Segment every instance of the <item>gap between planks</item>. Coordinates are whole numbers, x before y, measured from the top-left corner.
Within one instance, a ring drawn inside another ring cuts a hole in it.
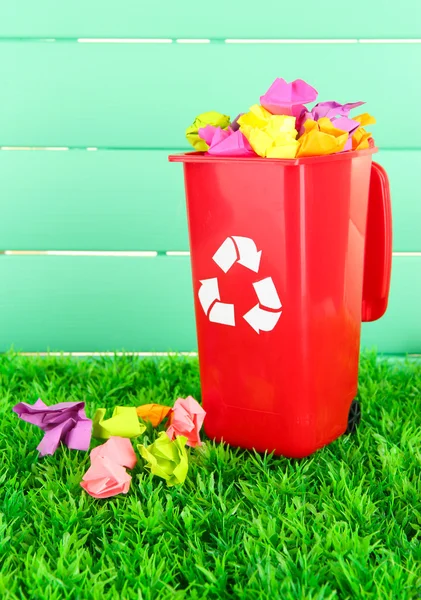
[[[9,256],[62,256],[85,257],[121,257],[142,258],[171,257],[190,256],[190,251],[184,251],[175,250],[169,251],[99,251],[95,250],[93,251],[55,250],[5,250],[0,251],[0,255]]]
[[[66,37],[54,38],[32,37],[0,37],[0,43],[14,42],[27,43],[71,43],[94,44],[179,44],[195,45],[196,44],[216,44],[239,45],[255,44],[259,45],[288,44],[389,44],[417,44],[421,43],[421,38],[339,38],[335,39],[321,38],[305,38],[301,39],[273,38],[268,39],[262,38],[123,38],[102,38],[94,37],[90,38]]]
[[[171,257],[190,257],[190,252],[174,250],[168,251],[76,251],[62,250],[64,251],[48,250],[43,251],[37,250],[6,250],[0,251],[0,255],[7,256],[63,256],[86,257],[122,257],[142,258]],[[410,251],[404,252],[396,251],[391,253],[393,257],[421,257],[421,251]]]

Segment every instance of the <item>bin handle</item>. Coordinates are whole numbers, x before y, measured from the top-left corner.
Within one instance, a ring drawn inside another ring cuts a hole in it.
[[[392,223],[390,189],[387,173],[378,163],[373,162],[371,171],[365,247],[362,316],[362,322],[374,321],[381,318],[387,309],[390,286],[392,259]]]

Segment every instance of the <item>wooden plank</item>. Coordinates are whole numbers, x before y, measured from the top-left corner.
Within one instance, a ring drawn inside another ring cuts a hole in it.
[[[13,345],[16,350],[27,351],[55,350],[84,351],[142,350],[147,351],[189,351],[196,348],[191,277],[188,257],[132,258],[92,257],[0,256],[0,352]]]
[[[363,325],[362,346],[366,348],[376,348],[379,352],[391,354],[421,353],[421,318],[420,314],[421,298],[421,256],[407,257],[399,256],[393,258],[391,292],[389,306],[385,316],[381,320]]]
[[[58,2],[54,0],[14,0],[0,3],[0,36],[81,37],[111,37],[244,37],[285,38],[302,37],[419,37],[420,7],[418,0],[403,0],[398,3],[385,4],[383,0],[355,0],[344,17],[332,7],[324,8],[306,0],[298,5],[277,0],[266,0],[264,7],[253,6],[247,7],[242,0],[214,0],[211,6],[206,3],[187,0],[178,3],[171,0],[162,0],[156,3],[139,0],[122,0],[118,2],[99,0],[70,0]]]
[[[188,250],[187,226],[182,168],[168,163],[168,151],[137,152],[133,151],[71,151],[67,152],[1,151],[0,156],[0,250],[122,250],[149,251]]]
[[[2,146],[46,146],[168,148],[187,147],[183,132],[198,113],[213,109],[235,116],[257,101],[277,75],[290,80],[300,77],[317,86],[320,99],[345,101],[366,100],[366,109],[377,117],[378,123],[372,130],[378,145],[385,147],[418,147],[421,136],[421,121],[402,117],[402,106],[416,106],[421,93],[421,78],[414,77],[421,63],[421,44],[381,45],[372,44],[290,45],[230,45],[224,44],[186,45],[42,43],[0,43],[0,79],[2,83],[2,109],[0,113],[0,137]]]
[[[391,188],[393,231],[393,251],[402,252],[421,251],[421,151],[381,151],[373,158],[384,166],[388,174]]]
[[[59,152],[1,151],[0,156],[0,250],[112,250],[155,251],[188,250],[187,222],[185,206],[182,166],[169,164],[167,158],[169,151],[79,151]],[[386,167],[390,177],[392,194],[395,251],[421,251],[421,151],[382,151],[374,158]]]
[[[30,352],[51,350],[74,351],[110,351],[123,349],[129,351],[192,351],[196,346],[189,258],[154,258],[150,259],[83,257],[28,257],[2,256],[0,260],[0,351],[4,351],[13,345],[17,350]],[[395,257],[393,265],[392,291],[388,313],[381,321],[363,325],[363,347],[377,346],[380,352],[393,354],[421,352],[421,320],[419,314],[421,299],[421,257]]]

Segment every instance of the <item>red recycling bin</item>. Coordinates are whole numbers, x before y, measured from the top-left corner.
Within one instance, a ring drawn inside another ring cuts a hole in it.
[[[375,149],[291,160],[215,157],[197,152],[171,156],[170,161],[184,164],[194,295],[203,404],[206,411],[205,430],[209,437],[236,446],[293,457],[305,457],[346,432],[351,404],[357,393],[361,322],[379,319],[387,308],[390,281],[392,246],[389,184],[385,171],[371,159]]]

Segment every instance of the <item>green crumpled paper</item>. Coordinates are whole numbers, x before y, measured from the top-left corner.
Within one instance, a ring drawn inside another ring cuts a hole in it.
[[[155,442],[146,447],[140,444],[137,447],[140,454],[147,464],[145,466],[151,473],[160,477],[166,480],[168,486],[172,486],[183,483],[186,478],[188,470],[188,457],[185,445],[188,438],[179,435],[175,440],[171,441],[165,431],[161,432]]]
[[[186,131],[186,137],[190,144],[198,151],[207,151],[209,147],[205,141],[199,137],[198,133],[199,129],[203,128],[209,125],[223,129],[227,129],[230,124],[230,117],[214,111],[208,111],[197,116],[194,122]]]
[[[118,406],[114,408],[112,416],[108,419],[103,420],[107,410],[103,408],[98,408],[93,418],[93,437],[101,439],[108,439],[113,436],[117,436],[125,438],[133,438],[139,436],[146,430],[146,426],[140,423],[137,413],[136,407],[120,407]]]

